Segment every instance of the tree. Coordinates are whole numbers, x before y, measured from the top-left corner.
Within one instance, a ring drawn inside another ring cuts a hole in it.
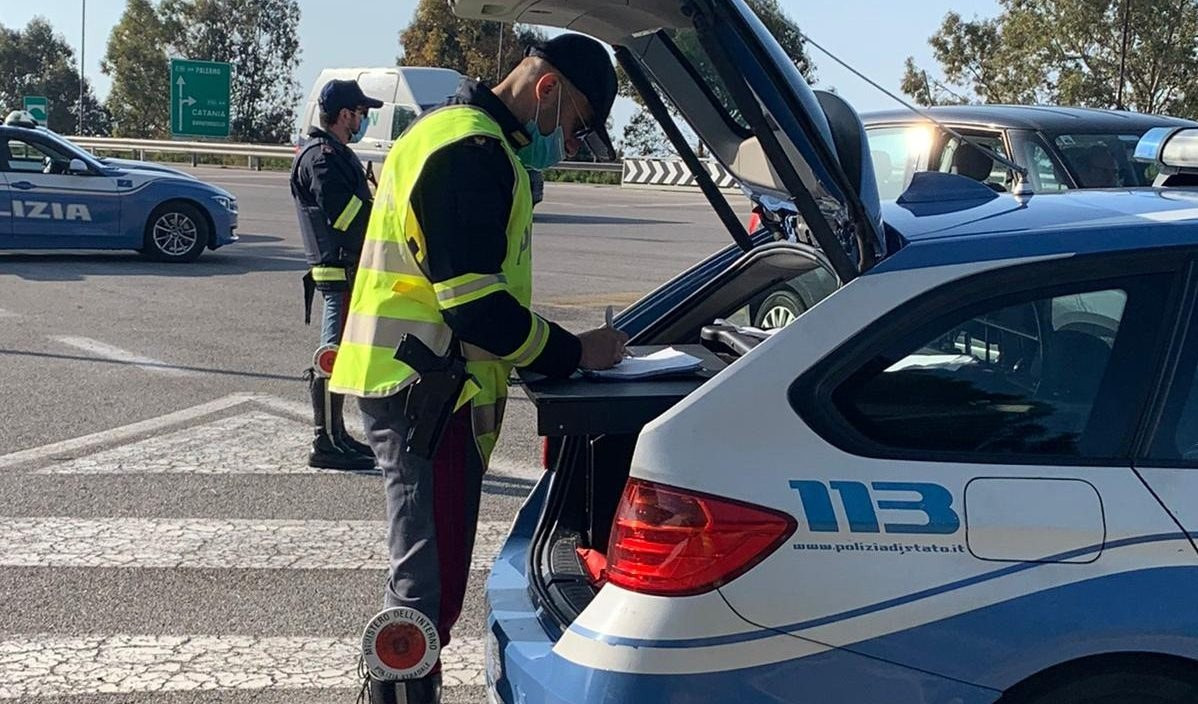
[[[544,39],[544,34],[532,27],[464,19],[455,15],[446,0],[419,0],[410,25],[400,33],[401,54],[396,61],[401,66],[428,66],[454,69],[465,76],[484,79],[495,82],[503,77],[520,62],[526,47]]]
[[[72,48],[62,35],[55,33],[51,25],[44,18],[34,17],[23,30],[11,29],[0,25],[0,107],[5,111],[21,108],[24,96],[45,96],[49,104],[49,128],[57,132],[73,134],[79,129],[78,112],[80,96],[79,73]],[[108,115],[94,96],[89,82],[85,80],[83,94],[84,123],[83,130],[85,134],[107,134]]]
[[[926,104],[965,99],[989,103],[1041,103],[1129,109],[1141,112],[1198,116],[1198,0],[1000,0],[1001,13],[995,18],[967,20],[951,11],[929,41],[946,83],[933,90],[933,81],[909,58],[902,88],[907,94]]]
[[[815,82],[815,67],[807,53],[801,32],[796,23],[785,14],[777,0],[747,0],[748,5],[774,37],[808,83]],[[620,94],[637,102],[640,108],[623,132],[623,142],[629,154],[658,145],[654,154],[672,153],[672,148],[657,123],[648,112],[624,71],[620,69],[618,73]],[[720,103],[727,107],[734,118],[740,118],[739,111],[700,43],[695,29],[671,31],[671,38],[685,56],[691,61]]]
[[[632,117],[623,130],[620,148],[623,154],[627,156],[666,156],[673,153],[669,142],[659,125],[650,113],[644,109],[639,109]]]
[[[112,85],[105,105],[112,117],[114,137],[163,138],[169,136],[169,101],[164,99],[169,89],[169,67],[166,49],[165,30],[156,10],[149,0],[128,0],[125,12],[110,34],[106,54],[101,64],[101,70],[112,78]]]
[[[292,131],[300,89],[294,77],[300,58],[298,35],[300,12],[297,0],[163,0],[161,13],[165,35],[170,38],[169,51],[175,57],[232,63],[230,107],[231,135],[242,141],[274,143],[287,141]]]

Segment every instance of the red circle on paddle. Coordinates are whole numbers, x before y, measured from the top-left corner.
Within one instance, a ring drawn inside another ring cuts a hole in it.
[[[380,661],[388,667],[397,670],[406,670],[414,668],[422,661],[427,651],[427,644],[424,634],[416,625],[409,623],[393,623],[384,627],[377,636],[375,650]]]
[[[337,353],[337,348],[326,348],[319,351],[316,356],[315,362],[317,367],[323,374],[327,376],[331,375],[336,357]]]

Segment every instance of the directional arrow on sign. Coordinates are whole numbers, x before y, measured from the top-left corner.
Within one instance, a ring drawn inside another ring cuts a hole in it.
[[[177,131],[182,133],[183,113],[183,108],[185,104],[183,96],[183,92],[186,82],[183,76],[179,76],[176,83],[179,89],[179,94],[180,106],[178,118],[178,126]]]

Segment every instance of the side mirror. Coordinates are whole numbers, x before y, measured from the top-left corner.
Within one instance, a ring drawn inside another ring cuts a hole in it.
[[[82,159],[74,158],[70,161],[68,169],[69,173],[82,175],[85,174],[90,174],[91,170]]]

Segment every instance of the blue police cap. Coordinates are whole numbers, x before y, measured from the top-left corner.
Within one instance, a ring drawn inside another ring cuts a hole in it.
[[[342,109],[354,110],[360,107],[375,108],[382,108],[383,102],[365,95],[355,80],[335,80],[328,81],[321,91],[319,101],[322,112],[328,115],[335,116]]]

